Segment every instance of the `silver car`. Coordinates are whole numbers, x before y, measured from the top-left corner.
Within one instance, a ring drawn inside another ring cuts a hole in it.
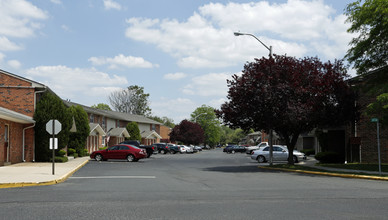
[[[286,146],[280,145],[273,145],[273,161],[287,161],[288,159],[288,150]],[[269,146],[253,151],[251,158],[253,160],[257,160],[260,164],[269,160]],[[293,153],[293,157],[294,163],[297,163],[302,160],[306,160],[306,158],[305,154],[300,152],[294,149]]]

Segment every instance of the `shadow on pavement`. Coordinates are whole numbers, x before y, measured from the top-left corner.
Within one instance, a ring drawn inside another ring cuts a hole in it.
[[[268,170],[259,168],[258,167],[257,165],[253,165],[251,166],[226,166],[212,167],[204,168],[203,171],[223,172],[228,173],[260,173],[264,172],[271,173],[280,173],[281,171],[272,170]]]

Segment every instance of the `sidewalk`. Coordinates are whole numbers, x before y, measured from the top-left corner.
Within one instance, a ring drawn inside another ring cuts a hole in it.
[[[64,181],[89,161],[90,157],[82,157],[80,158],[72,159],[65,163],[55,163],[54,172],[55,175],[52,174],[52,163],[31,162],[19,163],[7,166],[0,167],[0,188],[23,187],[27,186],[48,185],[56,184]]]

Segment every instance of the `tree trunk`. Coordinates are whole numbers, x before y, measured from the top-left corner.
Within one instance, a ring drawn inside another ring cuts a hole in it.
[[[288,153],[289,151],[288,158],[288,164],[290,165],[294,165],[293,155],[293,151],[294,149],[299,136],[299,133],[293,135],[291,140],[290,143],[287,143]]]

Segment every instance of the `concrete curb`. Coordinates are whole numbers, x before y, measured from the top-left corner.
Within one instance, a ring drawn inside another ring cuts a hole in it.
[[[306,173],[308,174],[323,175],[336,177],[349,178],[368,179],[371,180],[379,180],[388,181],[388,177],[373,176],[357,174],[345,174],[326,172],[315,171],[297,170],[293,170],[281,168],[275,168],[263,166],[259,166],[259,168],[271,170],[276,170],[289,172]]]
[[[53,180],[49,181],[39,182],[26,182],[10,183],[6,183],[0,184],[0,188],[11,188],[22,187],[37,186],[52,185],[64,182],[66,180],[71,176],[77,171],[89,162],[89,160],[86,160],[81,164],[68,173],[64,175],[58,179]]]

